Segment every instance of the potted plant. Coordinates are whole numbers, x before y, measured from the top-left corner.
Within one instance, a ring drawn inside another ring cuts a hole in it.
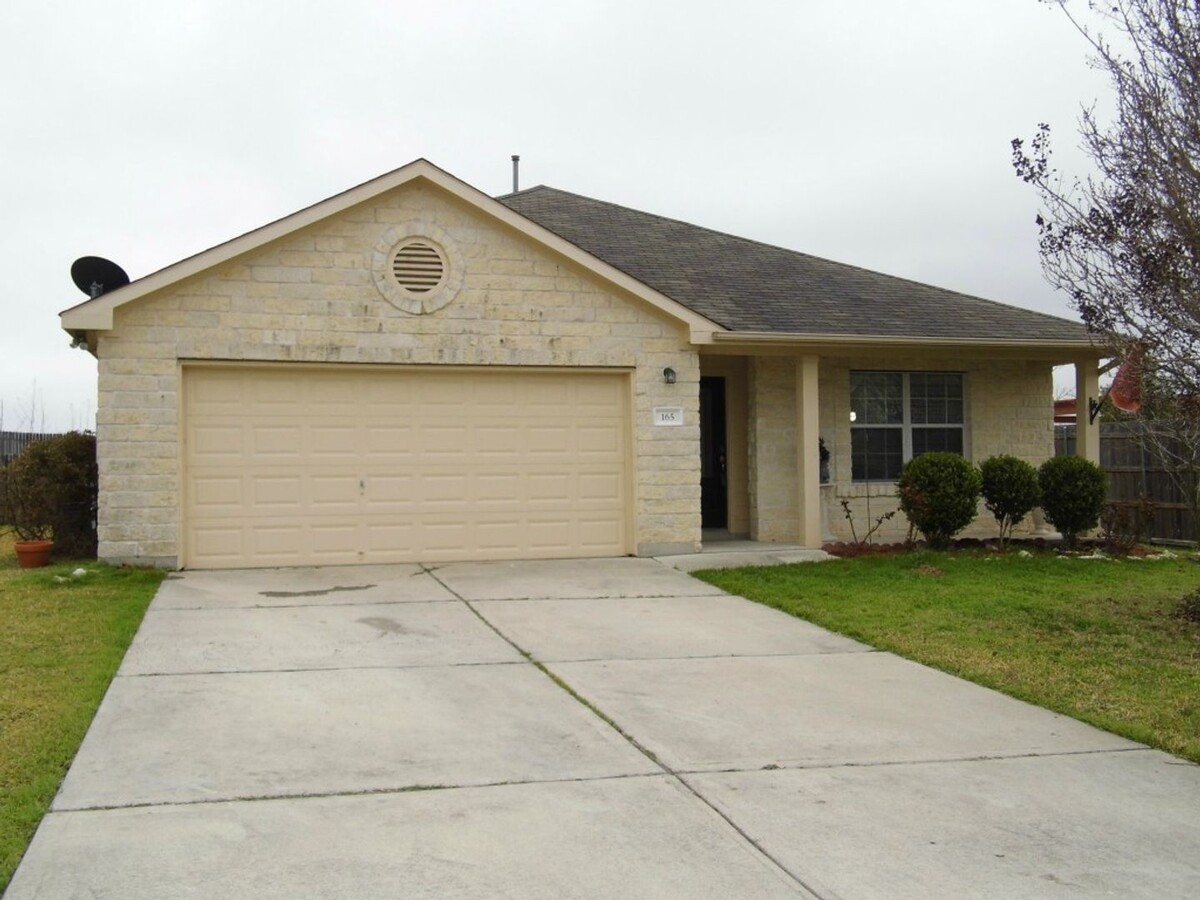
[[[18,539],[14,545],[21,568],[33,568],[47,565],[53,545],[52,534],[54,485],[52,474],[41,469],[23,454],[6,465],[0,473],[0,519],[14,531]]]

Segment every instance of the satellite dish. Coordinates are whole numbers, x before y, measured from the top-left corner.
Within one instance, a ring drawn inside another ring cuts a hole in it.
[[[93,256],[85,256],[76,260],[71,267],[71,277],[77,287],[91,298],[95,298],[106,292],[119,288],[130,283],[129,277],[121,267],[110,260]]]

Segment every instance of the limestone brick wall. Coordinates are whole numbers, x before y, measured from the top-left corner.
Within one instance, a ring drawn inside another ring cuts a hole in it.
[[[822,487],[822,527],[827,540],[851,540],[851,531],[840,502],[847,499],[860,536],[879,515],[898,508],[894,483],[853,484],[851,480],[851,454],[849,374],[852,369],[907,371],[953,371],[965,373],[968,457],[977,463],[995,454],[1010,453],[1036,465],[1053,455],[1052,376],[1050,364],[1037,362],[967,359],[928,360],[915,357],[823,358],[819,373],[820,433],[831,453],[830,483]],[[796,479],[795,360],[787,357],[762,357],[750,360],[750,437],[751,529],[758,540],[793,541],[798,533],[798,487]],[[908,521],[899,512],[878,532],[880,541],[900,540],[905,536]],[[996,534],[995,522],[981,505],[980,514],[964,536],[990,537]],[[1037,526],[1037,518],[1025,522],[1026,531]]]
[[[99,394],[97,429],[101,465],[100,554],[105,559],[174,566],[178,559],[180,464],[180,370],[186,360],[224,360],[431,365],[619,367],[633,370],[634,532],[638,552],[687,551],[699,543],[698,358],[676,321],[619,292],[432,186],[408,185],[116,311],[113,330],[98,334]],[[462,288],[450,304],[425,316],[403,312],[384,298],[373,281],[372,259],[381,241],[399,230],[443,235],[451,266],[461,266]],[[655,427],[651,419],[654,406],[684,407],[684,427]],[[677,384],[665,386],[661,372],[667,365],[677,370]]]

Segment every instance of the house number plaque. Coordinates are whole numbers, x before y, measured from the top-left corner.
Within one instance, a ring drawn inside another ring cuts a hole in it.
[[[653,412],[655,426],[680,426],[684,424],[683,411],[682,407],[654,407]]]

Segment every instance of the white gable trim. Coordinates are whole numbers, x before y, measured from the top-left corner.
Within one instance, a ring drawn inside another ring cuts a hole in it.
[[[538,242],[599,277],[685,324],[695,336],[706,335],[725,329],[529,220],[424,159],[419,159],[400,168],[226,242],[166,267],[120,288],[61,312],[61,326],[70,333],[111,330],[115,309],[217,266],[417,179],[428,181],[531,239]]]

